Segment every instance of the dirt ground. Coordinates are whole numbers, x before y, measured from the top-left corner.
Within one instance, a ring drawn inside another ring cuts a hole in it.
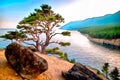
[[[62,71],[67,71],[74,65],[66,61],[60,59],[56,57],[43,55],[38,53],[35,53],[42,57],[46,59],[48,62],[49,67],[48,70],[38,76],[31,80],[64,80],[64,79],[61,74]],[[0,50],[0,80],[23,80],[18,76],[20,75],[16,75],[18,74],[12,69],[11,68],[7,63],[7,61],[4,55],[5,50],[4,52],[4,50]]]
[[[48,61],[48,67],[49,65],[48,70],[34,78],[31,80],[65,80],[62,76],[62,74],[61,76],[62,71],[69,71],[67,70],[71,69],[71,67],[75,64],[70,63],[59,58],[53,56],[49,56],[37,53],[34,53],[42,57]],[[4,54],[5,51],[4,50],[0,50],[0,80],[22,80],[20,76],[18,75],[17,74],[7,63],[7,61]],[[95,73],[97,72],[96,70],[91,68],[92,67],[87,67]],[[105,77],[101,76],[100,77],[104,79],[102,80],[106,80]]]

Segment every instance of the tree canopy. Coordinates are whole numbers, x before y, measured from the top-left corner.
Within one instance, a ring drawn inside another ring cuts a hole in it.
[[[61,25],[59,24],[64,22],[64,18],[59,14],[54,12],[52,9],[52,7],[46,4],[42,4],[40,7],[40,9],[34,9],[34,12],[29,15],[21,20],[17,26],[18,31],[17,34],[17,35],[20,34],[19,37],[16,38],[23,42],[30,45],[34,45],[35,48],[39,51],[44,54],[46,54],[46,49],[49,44],[56,43],[62,46],[68,46],[71,44],[68,42],[63,42],[55,41],[51,40],[53,37],[59,34],[60,35],[66,36],[70,36],[70,32],[66,31],[60,33],[56,32],[55,27],[59,27]],[[11,33],[9,33],[2,36],[3,37],[11,40],[13,39],[17,37],[10,37],[9,39],[8,35],[11,36]],[[34,43],[29,43],[26,41],[31,41]],[[44,36],[44,40],[43,38]]]

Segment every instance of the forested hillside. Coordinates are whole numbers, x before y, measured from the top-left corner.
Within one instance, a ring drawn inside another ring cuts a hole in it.
[[[96,38],[109,39],[115,39],[120,38],[120,26],[106,26],[102,27],[93,27],[83,28],[79,30],[81,33],[87,34],[92,37]]]

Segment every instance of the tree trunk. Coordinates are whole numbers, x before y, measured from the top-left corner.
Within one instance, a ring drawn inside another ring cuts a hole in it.
[[[109,80],[108,76],[108,72],[106,72],[106,78]]]
[[[46,39],[45,43],[42,47],[41,50],[42,48],[42,54],[48,54],[46,52],[46,48],[49,44],[50,38],[50,22],[48,22],[46,26],[47,28],[47,30],[45,34],[46,34]]]
[[[43,45],[41,49],[42,49],[41,52],[43,54],[47,54],[46,51],[46,47],[48,46],[44,45]]]
[[[40,47],[39,41],[36,41],[36,45],[37,51],[41,52]]]

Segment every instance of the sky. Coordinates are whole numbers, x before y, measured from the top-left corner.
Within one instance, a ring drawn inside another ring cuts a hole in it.
[[[0,0],[0,28],[4,27],[8,28],[12,27],[10,28],[16,27],[16,26],[18,23],[20,21],[25,17],[29,15],[30,13],[34,12],[35,7],[36,8],[40,8],[40,5],[45,4],[47,4],[51,6],[53,11],[56,13],[58,13],[62,15],[65,19],[65,23],[63,24],[65,24],[69,22],[79,20],[83,20],[89,18],[101,16],[108,14],[112,14],[118,11],[120,11],[120,0]]]

